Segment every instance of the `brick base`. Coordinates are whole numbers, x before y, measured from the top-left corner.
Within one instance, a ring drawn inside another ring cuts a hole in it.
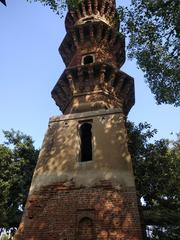
[[[67,187],[62,184],[45,187],[39,191],[28,197],[24,215],[14,240],[138,240],[142,239],[141,232],[136,193],[134,188],[130,188],[122,190],[117,190],[107,185],[88,188],[76,188],[72,186]]]

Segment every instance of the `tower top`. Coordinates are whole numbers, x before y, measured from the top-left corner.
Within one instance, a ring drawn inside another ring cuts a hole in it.
[[[117,16],[116,8],[114,0],[80,0],[73,8],[69,8],[65,21],[67,33],[59,49],[59,51],[67,67],[63,73],[52,91],[52,96],[56,103],[64,114],[89,111],[104,109],[121,108],[126,116],[134,103],[134,79],[118,69],[125,63],[125,40],[123,35],[118,31],[119,27],[119,20]]]
[[[65,22],[66,30],[69,31],[72,27],[83,24],[90,21],[97,22],[101,21],[108,25],[109,26],[118,29],[119,27],[119,20],[117,15],[116,8],[115,0],[79,0],[79,2],[71,7],[69,7],[69,9]]]

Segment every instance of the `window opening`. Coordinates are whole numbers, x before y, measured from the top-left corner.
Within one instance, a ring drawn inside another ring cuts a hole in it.
[[[82,162],[91,161],[92,159],[92,133],[91,128],[92,130],[92,125],[89,123],[83,123],[80,128],[80,132],[81,146],[81,156],[80,161]]]
[[[85,65],[90,64],[94,62],[94,55],[87,55],[83,57],[82,61],[83,65]]]

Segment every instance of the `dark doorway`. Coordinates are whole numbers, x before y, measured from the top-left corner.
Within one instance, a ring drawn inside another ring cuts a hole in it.
[[[93,222],[90,218],[86,217],[85,217],[81,219],[79,223],[78,230],[78,240],[95,240],[94,235],[94,231]]]

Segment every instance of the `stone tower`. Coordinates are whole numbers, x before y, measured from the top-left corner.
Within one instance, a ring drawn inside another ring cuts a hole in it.
[[[51,118],[34,174],[23,217],[15,239],[32,240],[137,240],[142,239],[132,164],[127,145],[127,135],[125,125],[125,119],[134,102],[134,79],[119,69],[125,61],[125,43],[124,36],[118,32],[119,24],[114,0],[82,0],[75,8],[68,11],[65,22],[67,33],[59,49],[61,55],[66,65],[66,68],[52,91],[52,96],[64,115]]]

